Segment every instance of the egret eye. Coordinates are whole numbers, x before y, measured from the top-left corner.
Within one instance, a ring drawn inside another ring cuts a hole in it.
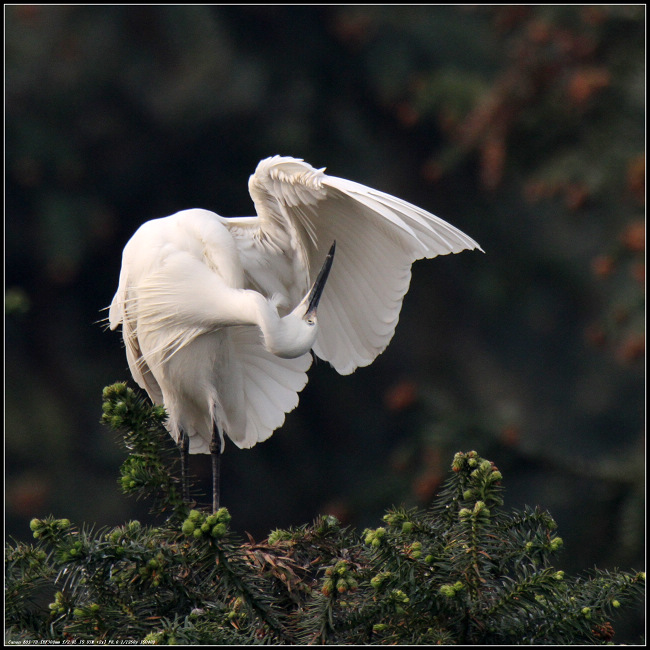
[[[310,316],[306,318],[305,321],[308,325],[313,326],[316,324],[316,318],[311,316]]]

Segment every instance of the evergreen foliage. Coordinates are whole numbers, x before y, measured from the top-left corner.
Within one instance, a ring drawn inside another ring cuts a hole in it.
[[[306,526],[272,532],[264,542],[242,541],[230,528],[231,516],[225,507],[213,514],[190,508],[181,500],[175,459],[167,453],[173,448],[163,427],[164,408],[149,405],[122,382],[104,389],[103,421],[122,433],[128,453],[119,483],[125,493],[152,499],[154,511],[167,517],[159,526],[145,526],[134,520],[114,529],[95,530],[53,517],[31,520],[35,544],[6,545],[6,640],[101,641],[200,644],[313,643],[352,644],[604,644],[614,639],[613,621],[622,606],[639,599],[645,585],[645,573],[592,571],[589,575],[571,578],[552,564],[563,544],[550,514],[538,508],[508,513],[503,507],[502,473],[474,451],[454,455],[451,475],[429,510],[389,509],[380,527],[357,533],[327,515]]]

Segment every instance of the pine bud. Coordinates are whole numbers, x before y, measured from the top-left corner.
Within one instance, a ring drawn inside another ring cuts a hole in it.
[[[410,600],[406,594],[401,590],[392,590],[394,591],[390,594],[392,598],[397,601],[405,604],[410,602]]]
[[[227,527],[225,523],[219,523],[213,527],[211,533],[212,537],[216,538],[220,538],[226,535],[227,531]]]
[[[272,545],[276,544],[281,541],[290,541],[292,537],[291,532],[279,529],[276,529],[270,533],[268,539],[268,543]]]
[[[378,548],[381,544],[381,540],[385,535],[386,530],[382,526],[376,530],[366,529],[365,543],[374,547],[374,548]]]
[[[422,546],[421,542],[414,542],[405,548],[405,554],[410,557],[414,559],[419,559],[422,554]]]
[[[374,576],[370,581],[371,586],[375,589],[379,589],[381,586],[384,580],[385,576],[383,574],[379,574],[375,576]]]
[[[452,469],[454,472],[458,472],[464,467],[465,463],[465,455],[461,452],[457,452],[454,456],[452,464]]]
[[[346,561],[339,561],[335,567],[335,570],[338,575],[344,575],[347,571],[348,570]]]
[[[167,414],[164,406],[160,405],[156,405],[152,407],[151,413],[154,418],[162,422],[167,418]]]
[[[232,518],[229,512],[226,507],[222,507],[216,513],[217,519],[220,523],[229,524]]]
[[[118,397],[123,394],[126,389],[126,384],[122,382],[116,383],[110,386],[105,387],[102,392],[102,396],[104,400],[108,400],[112,398]]]
[[[114,408],[114,413],[118,416],[122,417],[123,418],[128,412],[128,405],[123,401],[119,401],[115,403]]]

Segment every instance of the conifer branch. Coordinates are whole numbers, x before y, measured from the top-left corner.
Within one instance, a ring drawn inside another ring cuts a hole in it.
[[[552,565],[563,544],[551,515],[536,507],[517,512],[504,511],[500,470],[475,452],[459,453],[453,458],[451,474],[430,510],[389,509],[379,527],[356,533],[328,515],[298,528],[272,531],[267,540],[242,542],[230,529],[231,515],[225,507],[214,513],[191,510],[181,500],[175,458],[164,445],[169,438],[163,426],[165,410],[148,405],[123,383],[105,389],[104,421],[121,432],[130,454],[122,469],[121,487],[126,493],[149,499],[155,513],[166,516],[158,526],[144,526],[135,520],[111,529],[97,530],[52,517],[31,520],[34,545],[15,543],[5,545],[7,639],[13,642],[24,640],[214,644],[302,643],[315,644],[606,644],[614,639],[614,622],[624,607],[639,604],[645,584],[645,573],[597,570],[571,579]]]

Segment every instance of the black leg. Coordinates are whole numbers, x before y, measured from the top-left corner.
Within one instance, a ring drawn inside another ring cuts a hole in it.
[[[213,512],[216,512],[220,506],[220,473],[221,451],[221,442],[217,425],[218,424],[214,423],[210,448],[212,463],[213,491]]]
[[[189,461],[189,436],[181,429],[178,443],[180,451],[181,463],[181,476],[183,500],[189,504],[190,497],[189,496],[189,469],[188,465]]]

